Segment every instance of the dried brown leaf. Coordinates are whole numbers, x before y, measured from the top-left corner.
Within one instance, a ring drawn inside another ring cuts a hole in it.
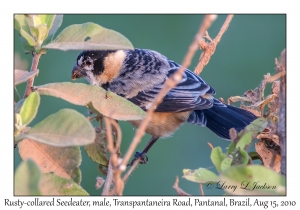
[[[267,139],[271,140],[278,145],[279,145],[279,139],[277,135],[269,133],[263,133],[259,134],[256,138],[259,139]]]
[[[96,177],[96,182],[95,186],[96,190],[100,189],[103,185],[105,183],[105,179],[104,179],[101,177]]]
[[[279,153],[278,155],[278,152],[272,149],[268,149],[263,142],[259,142],[255,144],[255,147],[257,153],[258,153],[265,167],[269,168],[275,171],[275,172],[279,172],[280,170],[281,161],[281,157]]]
[[[268,96],[263,100],[259,101],[251,105],[253,107],[260,107],[264,106],[274,100],[277,96],[276,94],[272,94]]]
[[[280,81],[274,81],[272,84],[272,93],[274,94],[278,94],[280,91]]]
[[[271,83],[278,79],[286,74],[286,73],[284,70],[283,72],[279,72],[276,74],[272,76],[269,76],[266,80],[266,82]]]
[[[44,144],[28,139],[23,139],[18,145],[20,155],[23,160],[31,159],[37,164],[40,169],[42,173],[48,173],[52,172],[58,176],[69,179],[73,179],[76,183],[80,183],[81,179],[81,172],[79,168],[81,161],[80,151],[79,147],[56,147]]]
[[[258,101],[258,96],[257,92],[256,92],[252,90],[246,90],[248,91],[244,92],[244,96],[250,100],[251,100],[253,104],[255,102]]]
[[[251,103],[252,102],[249,98],[245,97],[237,96],[233,96],[229,98],[228,101],[229,106],[231,103],[239,102],[243,101],[241,102],[247,102]]]

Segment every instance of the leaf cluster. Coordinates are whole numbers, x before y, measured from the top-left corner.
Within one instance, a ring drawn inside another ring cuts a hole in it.
[[[243,130],[238,133],[232,128],[230,131],[230,137],[232,141],[227,149],[227,153],[223,153],[221,147],[213,148],[210,156],[213,163],[219,174],[218,175],[204,168],[200,168],[196,170],[183,169],[183,177],[191,181],[203,184],[211,182],[220,187],[222,183],[226,183],[226,186],[240,186],[235,192],[230,188],[223,188],[228,194],[241,195],[285,195],[285,177],[279,174],[280,170],[280,153],[279,140],[277,134],[277,129],[279,110],[279,105],[278,96],[280,83],[278,80],[285,72],[280,72],[272,77],[270,74],[265,75],[264,79],[258,87],[253,90],[246,91],[243,96],[233,96],[228,99],[228,103],[237,102],[241,102],[241,107],[260,117],[254,121]],[[268,83],[272,83],[272,93],[265,97],[264,92],[265,88]],[[259,140],[255,145],[256,152],[247,152],[248,148],[255,139]],[[267,182],[267,185],[276,187],[260,189],[255,187],[258,183],[262,184]],[[262,161],[262,165],[254,165],[253,161],[258,159]],[[243,188],[242,183],[249,183],[247,189]]]
[[[82,159],[79,146],[84,146],[88,155],[101,166],[108,167],[108,159],[105,146],[106,137],[105,133],[97,132],[87,117],[74,110],[65,108],[54,113],[32,126],[31,123],[36,116],[40,105],[41,95],[48,95],[60,98],[74,104],[88,107],[93,112],[100,116],[107,116],[119,120],[133,120],[142,119],[145,115],[144,111],[130,102],[110,92],[106,92],[103,88],[83,84],[66,82],[45,84],[37,87],[31,87],[29,80],[33,81],[34,77],[45,72],[36,69],[32,66],[30,70],[14,69],[15,78],[14,85],[16,86],[27,81],[27,88],[34,91],[26,97],[15,102],[14,108],[15,118],[14,130],[15,142],[19,149],[20,156],[24,160],[15,172],[15,194],[20,195],[87,195],[86,191],[80,186],[81,178],[81,172],[79,168]],[[105,28],[94,23],[75,24],[67,27],[54,37],[63,22],[63,15],[14,15],[15,30],[19,33],[21,43],[25,53],[33,53],[33,61],[38,65],[39,59],[34,60],[36,56],[46,54],[48,49],[67,50],[82,50],[133,49],[132,45],[128,39],[118,32]]]

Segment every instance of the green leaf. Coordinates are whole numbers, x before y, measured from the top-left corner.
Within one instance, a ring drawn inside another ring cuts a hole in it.
[[[259,133],[263,131],[266,127],[268,123],[266,119],[262,118],[259,118],[257,119],[252,122],[247,126],[246,126],[244,130],[247,131],[245,132],[251,131],[255,133]],[[241,131],[239,134],[240,136]]]
[[[218,172],[221,172],[221,164],[224,159],[227,158],[227,155],[223,153],[221,147],[217,147],[213,148],[213,149],[211,153],[211,156],[210,157]]]
[[[43,143],[54,146],[59,146],[63,147],[70,146],[80,146],[90,144],[94,141],[95,137],[95,132],[93,127],[89,121],[81,114],[74,110],[70,109],[63,109],[51,115],[50,115],[42,121],[37,124],[30,130],[26,134],[21,134],[22,138],[27,138]]]
[[[35,52],[35,47],[30,45],[25,38],[20,35],[20,41],[24,51],[26,52],[24,53],[31,53]]]
[[[88,85],[81,83],[77,83],[64,82],[60,83],[52,83],[41,86],[35,87],[36,91],[43,95],[48,95],[64,99],[65,100],[76,105],[86,106],[89,104],[90,109],[92,107],[105,116],[110,117],[117,120],[140,120],[144,118],[146,114],[141,108],[135,105],[126,99],[115,94],[111,92],[108,92],[102,88],[98,86],[92,85]]]
[[[62,23],[63,19],[63,15],[44,15],[46,16],[44,22],[45,23],[47,24],[47,27],[49,31],[48,34],[48,36],[43,43],[45,45],[46,45],[50,42],[51,42],[55,34],[60,27]],[[41,18],[42,20],[42,17]]]
[[[22,121],[23,125],[28,125],[35,117],[37,113],[40,102],[40,97],[38,93],[37,92],[33,92],[26,98],[20,111],[20,114],[22,118]]]
[[[58,176],[68,179],[73,179],[78,185],[81,181],[81,172],[79,168],[82,160],[80,148],[78,146],[72,147],[57,147],[44,144],[34,141],[27,139],[25,139],[18,143],[19,153],[23,160],[32,159],[39,167],[42,173],[48,173],[52,172]]]
[[[26,19],[21,17],[24,15],[15,15],[14,18],[14,28],[19,31],[20,31],[23,20],[24,20]]]
[[[231,167],[232,159],[230,158],[225,158],[221,163],[220,167],[221,171],[224,171],[230,167]]]
[[[20,33],[23,38],[25,38],[25,39],[30,46],[35,46],[36,44],[36,42],[32,36],[22,28],[20,29]]]
[[[20,70],[16,69],[14,71],[14,84],[15,86],[24,82],[25,82],[32,77],[38,74],[39,72],[39,70],[38,69],[30,72],[24,70]]]
[[[220,176],[220,181],[226,182],[226,185],[231,186],[229,185],[238,186],[234,192],[230,189],[224,189],[229,193],[235,195],[286,195],[285,182],[285,178],[281,175],[277,173],[272,170],[260,165],[246,165],[248,166],[240,165],[236,165],[238,166],[233,166],[229,169],[223,172]]]
[[[247,152],[245,150],[241,149],[240,150],[239,152],[242,158],[241,164],[243,165],[247,165],[249,161],[249,157]]]
[[[186,180],[192,181],[198,183],[216,182],[219,180],[218,176],[214,173],[204,168],[200,168],[196,170],[184,169],[183,172],[183,178],[188,179]]]
[[[32,160],[22,161],[21,163],[18,167],[15,172],[15,180],[14,184],[15,188],[15,195],[21,196],[30,195],[41,195],[41,193],[39,189],[38,184],[40,180],[41,174],[39,169],[35,163]]]
[[[22,99],[18,101],[14,106],[14,112],[16,113],[20,113],[21,108],[25,100],[26,99]]]
[[[35,51],[33,42],[31,38],[32,38],[30,34],[31,34],[30,26],[29,26],[28,22],[28,18],[25,17],[25,15],[15,15],[14,18],[14,23],[15,29],[19,31],[20,35],[20,40],[23,48],[25,52],[33,52]],[[23,34],[23,35],[27,36],[31,43],[30,45],[27,40],[21,34],[21,29]]]
[[[46,24],[47,28],[49,29],[51,28],[56,15],[50,14],[45,14],[47,15],[43,14],[42,14],[38,15],[38,16],[40,20],[41,24]]]
[[[26,128],[26,125],[23,125],[22,120],[22,118],[20,114],[16,113],[15,112],[14,118],[15,116],[14,133],[15,138],[14,141],[16,142],[20,141],[22,138],[19,137],[20,133]]]
[[[227,152],[227,154],[231,154],[233,151],[234,153],[235,147],[236,146],[234,141],[232,141],[228,147]]]
[[[43,46],[43,48],[51,49],[68,50],[87,50],[85,49],[94,50],[108,50],[117,49],[115,50],[122,49],[133,49],[133,47],[129,40],[121,34],[115,31],[107,29],[98,25],[94,23],[89,22],[82,24],[75,24],[70,26],[66,28],[57,36],[55,40],[54,40],[48,44]]]
[[[53,196],[55,195],[57,196],[74,195],[78,196],[89,195],[83,188],[72,180],[64,178],[62,178],[53,174],[43,174],[39,184],[41,191],[43,195]]]
[[[236,146],[236,148],[243,149],[252,142],[253,138],[252,140],[252,131],[249,131],[245,134],[244,134],[238,142]]]
[[[91,144],[85,146],[84,149],[90,158],[95,162],[102,166],[108,167],[108,158],[106,152],[106,134],[104,130],[100,131],[101,130],[96,130],[96,136],[95,141]]]
[[[35,37],[37,43],[37,47],[38,46],[40,47],[43,42],[46,38],[48,34],[47,24],[46,26],[46,24],[42,24],[37,26],[32,26],[31,29],[32,33]]]
[[[15,114],[15,124],[19,125],[23,125],[22,120],[22,118],[20,114],[16,113]]]
[[[15,29],[19,31],[21,36],[20,37],[22,46],[26,52],[32,52],[36,51],[39,52],[42,44],[46,45],[52,40],[55,33],[61,25],[63,15],[15,15],[14,21],[15,23]]]
[[[42,24],[41,20],[39,16],[40,15],[27,15],[27,19],[29,24],[32,26],[37,26]]]
[[[48,25],[46,24],[51,24],[51,21],[53,21],[53,17],[52,20],[46,15],[28,15],[26,19],[27,19],[28,24],[30,27],[31,33],[35,39],[36,44],[34,45],[35,47],[35,51],[39,53],[40,53],[41,46],[43,42],[47,37],[48,35],[48,31],[49,31],[47,27]]]
[[[248,154],[252,160],[260,160],[260,157],[258,153],[256,152],[249,152]]]
[[[16,30],[20,31],[21,28],[26,31],[26,32],[30,34],[30,29],[26,18],[25,15],[14,15],[14,26]]]

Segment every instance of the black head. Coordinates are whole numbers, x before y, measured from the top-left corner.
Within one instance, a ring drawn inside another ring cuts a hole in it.
[[[103,60],[111,53],[116,52],[116,50],[100,50],[98,51],[83,51],[78,55],[77,60],[73,68],[72,73],[72,79],[74,80],[78,78],[85,77],[87,76],[87,71],[92,71],[95,76],[100,75],[104,70]]]

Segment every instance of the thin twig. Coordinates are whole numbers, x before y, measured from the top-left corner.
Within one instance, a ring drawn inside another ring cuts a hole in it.
[[[112,126],[111,128],[112,121],[110,118],[104,117],[105,123],[106,124],[107,136],[108,145],[107,147],[111,155],[110,160],[110,164],[112,168],[115,180],[115,190],[118,195],[122,195],[122,193],[124,185],[122,180],[121,179],[121,175],[122,171],[121,170],[119,166],[118,168],[118,157],[117,153],[119,149],[119,146],[116,146],[115,148],[112,136]],[[112,178],[107,179],[112,182]],[[119,141],[118,141],[117,145],[121,142]],[[115,126],[117,130],[118,126]],[[108,183],[109,186],[112,183]],[[121,134],[117,135],[120,136],[120,135]]]
[[[179,179],[177,175],[176,180],[173,186],[173,187],[176,191],[178,195],[183,196],[190,196],[190,194],[184,191],[180,188],[178,184],[179,184]]]
[[[204,20],[193,42],[190,46],[188,51],[179,70],[175,72],[173,76],[169,77],[166,81],[163,88],[162,89],[156,97],[151,105],[148,110],[145,118],[141,123],[138,129],[137,130],[132,142],[127,151],[127,152],[124,157],[122,164],[124,166],[126,166],[132,155],[134,153],[137,146],[140,142],[145,133],[145,131],[152,117],[154,111],[158,104],[161,102],[165,95],[181,81],[183,73],[190,64],[193,57],[196,51],[198,46],[198,42],[199,38],[202,38],[205,32],[210,25],[211,22],[215,19],[213,15],[206,15]]]
[[[210,59],[210,58],[215,51],[217,45],[220,41],[223,34],[224,34],[228,27],[233,17],[232,13],[231,15],[228,15],[224,23],[215,39],[208,43],[207,44],[204,40],[200,40],[200,45],[201,47],[204,51],[201,53],[199,61],[197,66],[194,71],[195,73],[199,75],[202,71],[205,65],[207,65]]]
[[[111,154],[111,160],[113,165],[117,165],[117,155],[116,157],[115,152],[116,154],[113,141],[112,132],[111,122],[109,118],[105,117],[104,117],[106,128],[107,136],[107,140],[108,144],[107,148]]]
[[[122,178],[122,180],[124,184],[124,186],[127,180],[133,172],[137,167],[139,165],[139,161],[134,161],[133,165],[130,167],[126,173]],[[115,188],[113,188],[109,193],[109,195],[115,195]]]
[[[119,149],[121,144],[122,138],[122,134],[121,129],[119,125],[115,120],[111,119],[110,120],[111,124],[113,125],[116,130],[117,134],[117,140],[116,149]]]
[[[34,77],[30,77],[32,78],[28,79],[26,89],[23,97],[24,99],[27,98],[32,91],[32,89],[34,81]],[[43,54],[34,53],[33,57],[32,64],[30,71],[31,72],[37,69],[38,64],[41,56]]]
[[[202,196],[206,195],[204,193],[202,184],[200,182],[200,191]]]
[[[231,15],[228,15],[218,34],[215,38],[214,40],[216,43],[217,44],[220,42],[221,38],[229,26],[230,23],[234,15],[233,14],[229,14]]]
[[[208,146],[213,150],[214,147],[213,146],[210,142],[207,142]]]
[[[122,179],[124,183],[126,182],[129,177],[135,169],[139,164],[139,161],[134,161],[133,165],[132,165],[123,177]]]
[[[278,73],[274,75],[269,77],[266,81],[267,83],[271,83],[280,78],[284,76],[285,76],[286,72],[285,70],[281,72],[278,72]]]
[[[103,196],[109,195],[110,190],[112,182],[113,182],[113,173],[115,172],[113,172],[111,157],[109,163],[108,167],[107,174],[105,182],[102,193],[102,197]]]

